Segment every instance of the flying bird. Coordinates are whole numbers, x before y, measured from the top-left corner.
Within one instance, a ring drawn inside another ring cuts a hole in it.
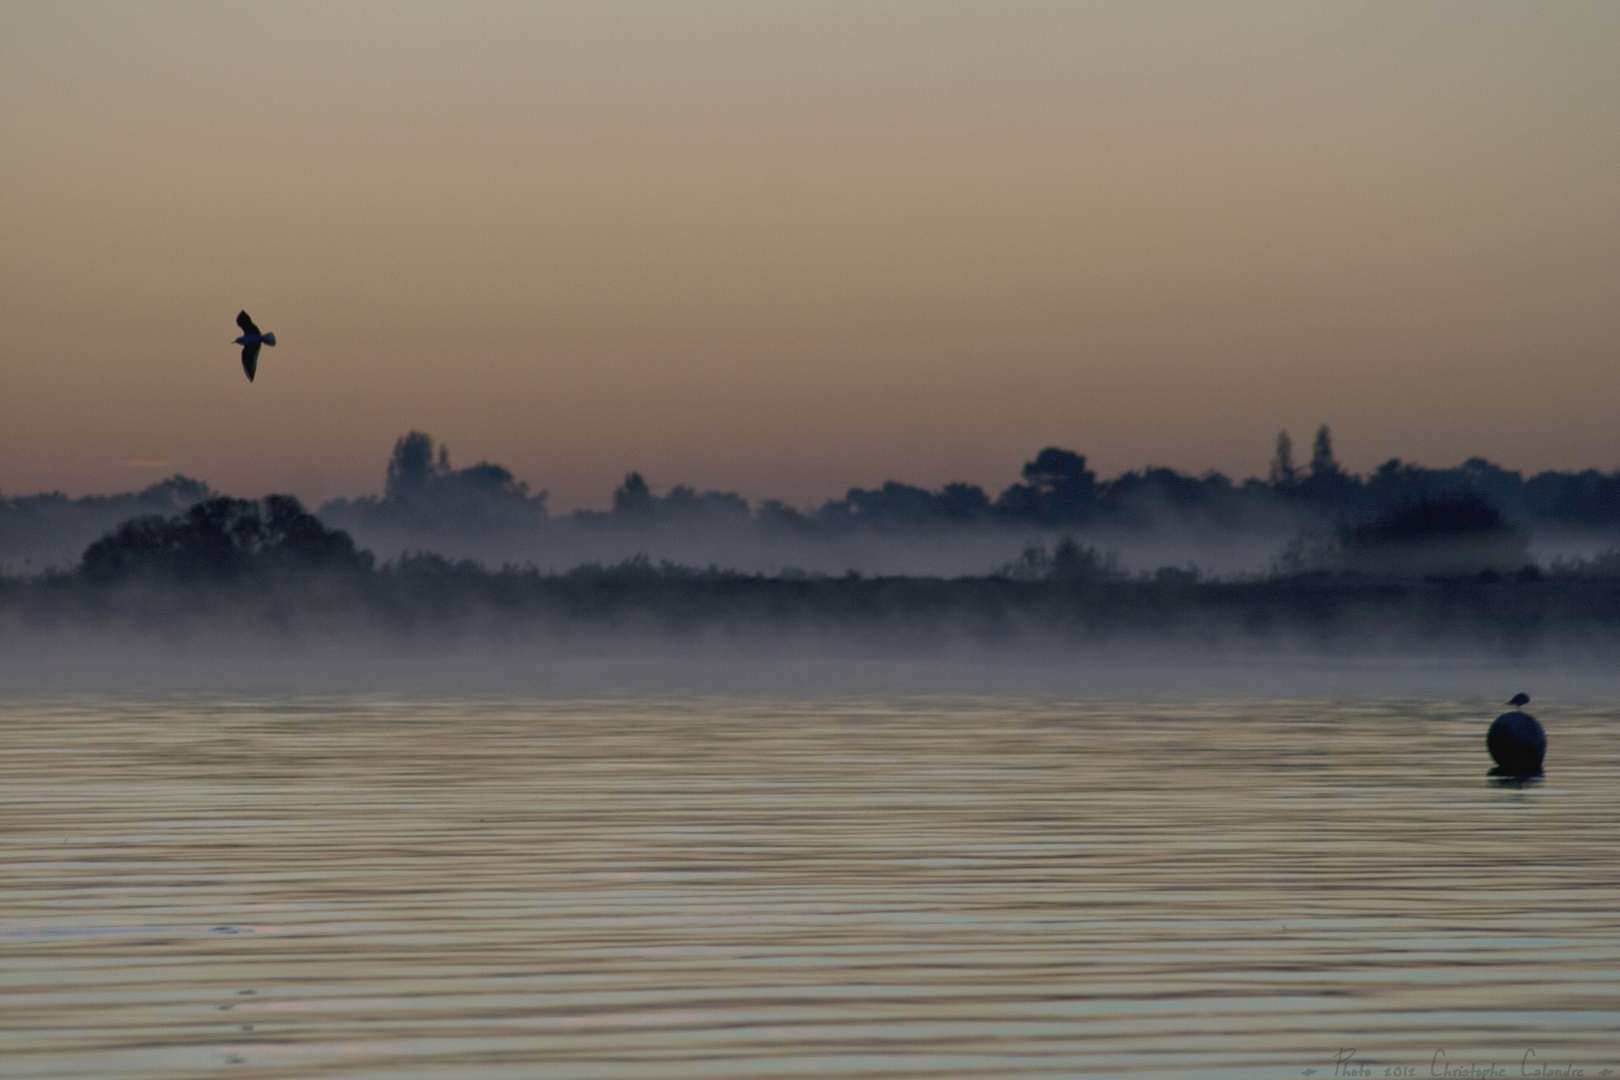
[[[245,373],[250,382],[254,380],[261,345],[276,346],[275,333],[262,333],[244,309],[236,318],[237,325],[243,330],[243,335],[235,339],[235,343],[242,346],[242,364]]]

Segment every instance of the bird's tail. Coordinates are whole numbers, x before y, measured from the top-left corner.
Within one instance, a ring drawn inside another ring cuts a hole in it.
[[[274,332],[270,332],[263,336],[263,344],[268,345],[272,347],[276,345],[276,340]]]

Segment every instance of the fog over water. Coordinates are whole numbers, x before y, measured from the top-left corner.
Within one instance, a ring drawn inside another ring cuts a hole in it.
[[[1620,669],[1611,652],[1548,650],[1525,658],[1453,650],[1418,656],[1394,648],[1333,657],[1307,648],[1204,650],[1138,646],[1081,650],[1029,642],[1009,648],[961,641],[915,651],[857,635],[763,635],[708,642],[584,634],[545,639],[443,641],[413,645],[348,637],[277,638],[246,632],[135,640],[94,633],[10,636],[0,659],[0,695],[72,692],[138,693],[370,693],[525,694],[538,696],[764,694],[816,697],[879,693],[1111,697],[1147,700],[1197,698],[1476,699],[1488,705],[1522,690],[1554,701],[1604,702],[1620,698]]]
[[[957,482],[932,490],[891,481],[806,510],[626,475],[608,510],[550,514],[546,498],[498,464],[451,465],[448,449],[417,431],[396,440],[382,495],[331,501],[312,513],[289,495],[235,500],[183,476],[134,494],[91,499],[25,495],[0,501],[0,547],[37,552],[100,534],[58,573],[0,576],[5,686],[46,689],[505,689],[536,692],[900,689],[921,692],[1070,692],[1224,688],[1270,696],[1277,684],[1379,696],[1353,679],[1387,668],[1396,682],[1446,676],[1457,664],[1516,663],[1582,670],[1620,655],[1620,554],[1601,543],[1620,523],[1620,473],[1520,475],[1475,458],[1452,470],[1388,463],[1368,478],[1338,468],[1327,427],[1318,430],[1309,467],[1296,466],[1284,432],[1267,481],[1148,469],[1100,480],[1080,453],[1044,447],[999,494]]]

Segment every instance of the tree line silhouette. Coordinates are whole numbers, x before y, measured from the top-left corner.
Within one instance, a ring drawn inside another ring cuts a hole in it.
[[[507,468],[488,462],[453,468],[447,448],[415,430],[397,440],[387,465],[382,495],[330,500],[314,512],[324,524],[358,534],[405,537],[405,547],[429,549],[456,536],[533,534],[561,521],[582,529],[633,533],[652,528],[684,527],[756,536],[837,537],[873,531],[906,534],[1001,526],[1050,530],[1149,529],[1162,524],[1279,531],[1310,527],[1339,529],[1334,541],[1342,551],[1372,545],[1372,536],[1350,537],[1342,527],[1413,506],[1479,503],[1516,528],[1620,529],[1620,471],[1543,472],[1529,477],[1475,457],[1454,468],[1431,468],[1391,459],[1365,476],[1347,472],[1335,461],[1330,431],[1324,426],[1316,434],[1308,464],[1297,466],[1288,433],[1279,433],[1268,476],[1236,481],[1212,470],[1196,477],[1158,466],[1128,471],[1110,479],[1100,479],[1081,453],[1056,447],[1043,448],[1022,466],[1017,480],[995,495],[972,483],[949,483],[935,490],[891,480],[873,489],[854,488],[818,507],[796,508],[772,498],[753,503],[739,494],[675,485],[657,493],[640,472],[630,472],[612,494],[610,509],[552,514],[544,490],[534,493]],[[0,572],[27,573],[65,562],[102,534],[135,517],[178,514],[220,496],[201,481],[178,475],[136,493],[70,499],[59,493],[0,498]]]
[[[770,498],[753,505],[740,494],[675,485],[659,496],[639,471],[627,473],[606,511],[579,510],[565,516],[578,524],[632,528],[684,520],[739,524],[750,521],[798,531],[948,527],[968,523],[1000,523],[1072,528],[1099,525],[1142,528],[1170,519],[1238,526],[1290,516],[1337,518],[1375,514],[1413,503],[1473,496],[1513,521],[1599,528],[1620,526],[1620,471],[1544,472],[1527,478],[1476,456],[1453,468],[1430,468],[1392,458],[1365,477],[1345,471],[1334,458],[1330,430],[1324,425],[1316,434],[1308,466],[1295,467],[1288,433],[1280,432],[1268,477],[1235,481],[1214,470],[1195,477],[1161,466],[1128,471],[1110,480],[1100,479],[1081,453],[1056,447],[1044,448],[1022,466],[1018,480],[993,497],[980,486],[957,481],[934,490],[890,480],[874,489],[853,488],[816,508],[800,509]],[[550,518],[545,490],[534,495],[505,468],[484,461],[463,470],[451,467],[448,449],[415,430],[397,441],[388,464],[383,496],[332,500],[317,511],[323,519],[346,525],[383,522],[460,527],[539,523]]]
[[[121,633],[211,634],[240,631],[442,640],[476,634],[678,638],[750,642],[809,634],[853,639],[879,649],[941,646],[956,641],[1071,645],[1130,644],[1351,649],[1377,642],[1415,648],[1480,648],[1518,654],[1545,647],[1611,648],[1620,642],[1620,554],[1541,570],[1527,563],[1525,531],[1472,491],[1418,498],[1361,518],[1345,518],[1316,536],[1332,557],[1280,559],[1274,573],[1238,580],[1211,579],[1188,567],[1128,573],[1110,556],[1069,537],[1031,546],[993,572],[955,578],[792,572],[770,575],[688,567],[637,557],[607,566],[589,562],[558,573],[513,565],[495,569],[425,551],[381,561],[286,494],[253,501],[214,495],[178,513],[137,515],[90,544],[73,570],[0,579],[0,628],[109,626]],[[467,490],[493,489],[501,499],[535,501],[506,471],[486,464],[459,472],[424,438],[407,437],[391,465],[383,503],[466,497]],[[1072,469],[1076,455],[1039,454],[1023,474],[1022,498],[1100,498],[1094,483]],[[614,508],[600,516],[656,513],[666,499],[627,481]],[[719,512],[745,516],[747,508],[725,501]]]

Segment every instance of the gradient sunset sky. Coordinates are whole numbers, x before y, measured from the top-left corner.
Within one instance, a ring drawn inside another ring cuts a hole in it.
[[[363,3],[10,3],[0,7],[0,493],[129,491],[179,470],[238,496],[288,490],[310,501],[378,491],[392,440],[415,427],[448,444],[458,466],[491,459],[551,494],[556,509],[603,505],[623,473],[810,504],[891,478],[928,486],[964,479],[998,492],[1042,445],[1078,449],[1105,475],[1148,464],[1261,475],[1280,427],[1305,451],[1317,424],[1332,425],[1341,462],[1364,471],[1391,456],[1446,466],[1478,453],[1515,469],[1620,467],[1620,3],[951,2]],[[231,344],[240,307],[280,338],[249,385]]]

